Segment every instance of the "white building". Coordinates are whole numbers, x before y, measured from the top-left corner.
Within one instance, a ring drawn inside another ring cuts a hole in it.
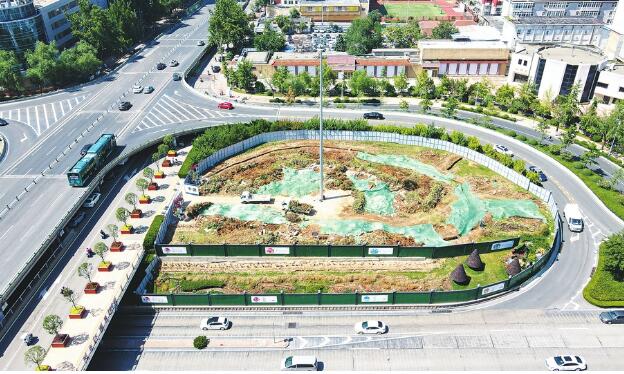
[[[620,60],[624,60],[624,1],[620,1],[615,13],[613,20],[607,27],[608,36],[606,41],[603,46],[603,49],[608,58],[613,59],[619,58]]]
[[[601,71],[595,89],[595,99],[604,104],[613,104],[620,100],[624,100],[624,65],[612,65]]]
[[[43,22],[48,42],[56,41],[57,47],[62,48],[73,43],[74,41],[71,31],[71,26],[67,15],[71,14],[79,10],[78,0],[35,0],[35,5],[39,9]],[[101,7],[106,7],[109,0],[90,0],[92,3]]]
[[[508,81],[517,83],[528,82],[535,83],[540,99],[549,99],[553,100],[559,95],[568,94],[574,85],[578,84],[580,88],[578,98],[580,102],[587,102],[593,98],[599,74],[607,65],[607,59],[605,55],[596,49],[586,47],[570,46],[521,46],[512,54],[509,71]]]

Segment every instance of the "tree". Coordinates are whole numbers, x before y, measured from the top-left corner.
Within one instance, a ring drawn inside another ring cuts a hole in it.
[[[437,26],[432,29],[432,39],[451,39],[452,35],[458,32],[458,29],[451,23],[446,21],[442,21]]]
[[[290,9],[289,13],[290,17],[294,19],[294,18],[298,18],[300,17],[300,13],[298,9],[293,7],[293,8]]]
[[[85,278],[90,283],[92,283],[92,279],[91,277],[93,270],[93,266],[89,263],[84,262],[80,265],[78,269],[78,275],[81,277]]]
[[[449,117],[453,117],[456,113],[457,109],[459,105],[459,101],[454,97],[452,97],[447,100],[446,104],[443,108],[442,111],[445,116]]]
[[[422,37],[419,25],[416,21],[410,20],[407,24],[386,26],[383,30],[383,35],[387,43],[396,48],[415,48],[419,39]]]
[[[346,51],[352,55],[362,55],[370,52],[373,48],[377,48],[381,46],[383,41],[381,24],[375,20],[375,16],[368,15],[368,17],[364,18],[355,19],[347,30],[344,37],[346,44]]]
[[[137,210],[136,205],[138,201],[138,199],[137,195],[131,192],[130,192],[125,195],[125,201],[129,204],[133,206],[133,210]]]
[[[321,69],[322,73],[323,81],[323,92],[327,93],[331,87],[335,84],[337,77],[337,73],[330,68],[326,61],[323,61]],[[311,83],[310,87],[311,93],[314,97],[318,95],[320,83],[319,74],[318,74],[311,78]]]
[[[56,335],[59,334],[59,331],[63,325],[63,320],[57,315],[49,315],[44,318],[43,323],[43,329],[48,333],[52,335]]]
[[[75,294],[73,290],[67,287],[62,287],[61,292],[60,292],[63,297],[72,304],[75,309],[76,307],[76,300],[77,296]],[[97,248],[97,243],[96,245],[96,250]],[[106,248],[105,244],[104,247]]]
[[[595,148],[591,148],[580,156],[580,159],[586,167],[590,168],[593,166],[598,164],[597,160],[600,156],[601,155],[599,150]]]
[[[521,110],[525,113],[530,114],[536,102],[538,102],[537,97],[537,91],[535,85],[532,83],[525,83],[520,86],[518,93],[518,100]]]
[[[350,89],[355,95],[360,96],[372,91],[375,85],[374,79],[368,76],[366,70],[356,70],[352,75],[350,79],[348,84]]]
[[[24,354],[24,363],[28,364],[32,363],[36,365],[38,371],[42,371],[42,364],[45,357],[46,353],[45,349],[38,345],[35,345],[27,350]]]
[[[547,131],[549,127],[549,123],[545,120],[542,120],[537,123],[536,131],[537,130],[540,134],[540,143],[542,143],[546,135],[546,131]]]
[[[497,89],[495,95],[495,102],[499,105],[504,109],[508,109],[512,104],[515,94],[515,89],[508,84],[504,84]]]
[[[334,49],[339,52],[344,52],[347,50],[347,46],[346,41],[343,35],[344,34],[339,34],[336,39]]]
[[[137,187],[142,193],[143,196],[145,192],[145,191],[148,187],[148,182],[146,179],[142,178],[138,178],[135,183]]]
[[[400,95],[403,96],[409,85],[406,76],[404,72],[402,72],[394,77],[394,86]]]
[[[61,67],[63,78],[63,82],[81,82],[86,80],[95,73],[102,63],[102,62],[97,56],[97,50],[85,41],[79,41],[74,47],[66,49],[60,54],[59,61]]]
[[[491,93],[493,88],[492,84],[487,78],[483,78],[482,80],[471,85],[469,89],[469,99],[474,100],[475,104],[482,106],[487,106],[492,102],[493,98]]]
[[[138,17],[129,0],[115,0],[111,2],[106,10],[109,21],[113,28],[111,30],[115,37],[115,41],[117,48],[120,52],[126,51],[136,41],[140,39],[142,31],[142,27],[138,21]]]
[[[429,98],[424,98],[423,100],[422,98],[419,104],[422,112],[425,113],[429,112],[429,111],[432,107],[433,103],[432,102]]]
[[[285,44],[284,36],[282,34],[275,31],[267,25],[262,33],[254,38],[254,47],[261,51],[266,51],[272,53],[282,50],[284,48]]]
[[[271,78],[271,84],[281,93],[287,93],[288,89],[287,83],[290,77],[290,74],[286,67],[282,66],[278,67]]]
[[[293,30],[293,23],[292,18],[289,17],[284,15],[279,15],[274,18],[275,22],[280,29],[284,34],[291,34]]]
[[[193,341],[193,345],[196,349],[200,350],[206,348],[208,344],[209,340],[206,336],[197,336]]]
[[[21,65],[15,52],[8,50],[0,50],[0,88],[10,93],[15,93],[23,90],[22,77],[20,71],[20,67]]]
[[[98,52],[98,57],[104,57],[117,54],[125,49],[117,44],[120,38],[118,37],[119,31],[117,25],[111,21],[108,11],[92,4],[89,0],[78,0],[79,10],[68,15],[71,26],[72,34],[78,39],[85,42],[94,47]]]
[[[621,140],[624,136],[624,100],[619,100],[616,104],[614,109],[610,114],[607,120],[608,124],[608,133],[605,137],[605,140],[610,139],[611,144],[609,148],[609,152],[610,154],[616,141],[617,140]]]
[[[148,167],[147,166],[144,170],[143,168],[143,176],[148,179],[150,184],[152,183],[154,175],[154,171],[152,168]]]
[[[409,105],[407,101],[405,100],[401,100],[399,103],[399,108],[404,111],[408,111],[409,107]]]
[[[579,93],[579,87],[576,83],[567,95],[559,95],[555,101],[553,108],[553,120],[555,120],[557,132],[559,129],[560,124],[566,129],[572,126],[576,128],[577,119],[580,112],[579,102],[577,98]]]
[[[48,85],[58,80],[60,71],[58,60],[59,53],[55,42],[48,44],[38,41],[35,46],[34,50],[26,52],[25,56],[28,68],[27,68],[26,73],[27,77],[40,85]]]
[[[167,151],[173,148],[174,147],[175,139],[173,135],[169,134],[168,134],[163,137],[162,144],[166,145],[167,147]]]
[[[236,88],[243,89],[247,92],[253,92],[254,86],[256,79],[255,75],[253,73],[253,67],[251,63],[247,60],[243,59],[238,62],[236,68],[233,72],[228,78],[228,83]]]
[[[434,97],[436,88],[433,79],[429,77],[426,71],[422,70],[416,77],[416,82],[412,89],[413,95],[420,98],[426,98],[430,99]]]
[[[104,242],[99,242],[95,244],[94,248],[94,252],[99,256],[103,263],[105,260],[104,256],[108,251],[109,249]]]
[[[117,242],[117,238],[119,237],[119,229],[117,225],[113,224],[108,224],[106,227],[107,232],[108,232],[113,239],[113,242]]]
[[[127,208],[121,207],[116,209],[115,215],[117,220],[124,223],[125,226],[127,226],[127,221],[130,215],[130,213]]]
[[[624,276],[624,232],[611,235],[601,246],[601,253],[600,255],[605,257],[605,269],[613,274],[615,279],[621,280]]]
[[[252,31],[250,27],[248,18],[244,11],[236,0],[217,0],[214,8],[211,12],[211,16],[208,28],[208,42],[215,46],[222,52],[224,45],[236,47],[245,44],[246,40],[252,35]]]

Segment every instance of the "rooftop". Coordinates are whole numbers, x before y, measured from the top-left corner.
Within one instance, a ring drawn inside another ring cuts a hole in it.
[[[459,26],[457,35],[462,38],[470,39],[472,41],[496,41],[501,40],[501,34],[499,30],[492,26],[472,25],[466,26]],[[455,34],[453,37],[456,38]]]
[[[514,19],[510,21],[516,24],[539,25],[543,24],[550,25],[601,25],[605,23],[600,20],[596,18],[582,17],[524,17],[520,19]]]
[[[443,40],[418,40],[418,45],[421,50],[427,48],[469,49],[507,49],[506,43],[499,41],[465,41]]]
[[[620,75],[624,75],[624,65],[616,65],[612,66],[603,71],[613,73]]]
[[[356,6],[360,6],[360,0],[304,0],[299,2],[300,6]]]
[[[606,57],[601,52],[587,48],[567,46],[558,46],[546,48],[538,52],[540,56],[546,59],[559,60],[571,64],[597,64],[605,61]]]
[[[253,64],[260,64],[267,63],[269,60],[269,52],[257,51],[251,51],[253,52],[248,52],[244,58],[246,60],[252,63]]]

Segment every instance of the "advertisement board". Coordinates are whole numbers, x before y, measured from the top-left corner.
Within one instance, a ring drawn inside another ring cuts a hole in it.
[[[167,304],[168,302],[167,296],[151,296],[145,295],[147,296],[141,296],[141,301],[142,303],[161,304]]]
[[[286,255],[290,254],[290,248],[288,247],[265,247],[265,251],[264,249],[265,254],[270,255]]]
[[[380,302],[388,302],[388,295],[362,295],[361,298],[361,302],[365,303]]]
[[[492,244],[491,250],[499,250],[503,249],[512,248],[514,244],[514,240],[510,240],[508,241],[500,242]]]
[[[278,301],[278,297],[276,296],[252,296],[251,298],[251,302],[254,303],[277,303]]]
[[[501,282],[501,283],[496,284],[486,287],[483,288],[481,293],[482,295],[483,296],[499,291],[503,290],[505,287],[505,282]]]
[[[368,250],[368,254],[371,255],[393,255],[394,251],[394,247],[369,247]]]
[[[163,254],[167,255],[168,254],[187,254],[187,249],[185,246],[179,247],[175,247],[163,246],[162,249]]]

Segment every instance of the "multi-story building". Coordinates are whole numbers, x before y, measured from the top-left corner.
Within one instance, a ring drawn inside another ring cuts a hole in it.
[[[39,9],[47,37],[48,42],[55,41],[58,47],[62,48],[72,44],[75,41],[71,33],[71,25],[67,16],[79,10],[78,0],[35,0],[35,4]],[[93,4],[102,7],[108,7],[108,0],[89,0]]]
[[[506,75],[509,56],[509,49],[507,45],[500,41],[464,41],[442,40],[421,40],[417,43],[420,50],[420,62],[424,70],[428,71],[430,76],[435,77],[444,75],[449,76],[502,76]]]
[[[12,50],[21,55],[28,50],[33,49],[37,41],[41,41],[45,40],[45,36],[43,24],[39,11],[35,6],[32,0],[0,0],[0,50]]]
[[[595,99],[602,104],[613,104],[620,100],[624,100],[624,65],[612,65],[601,71],[596,84],[595,91]]]
[[[310,18],[315,22],[347,22],[368,15],[368,0],[301,0],[299,3],[299,9],[301,16]]]
[[[612,22],[608,25],[606,27],[608,34],[607,39],[603,46],[603,49],[608,58],[613,59],[620,58],[618,59],[624,60],[624,1],[620,1],[618,5]]]
[[[478,0],[474,1],[470,1],[469,6],[472,9],[474,13],[483,16],[496,16],[501,15],[502,9],[502,0]]]

